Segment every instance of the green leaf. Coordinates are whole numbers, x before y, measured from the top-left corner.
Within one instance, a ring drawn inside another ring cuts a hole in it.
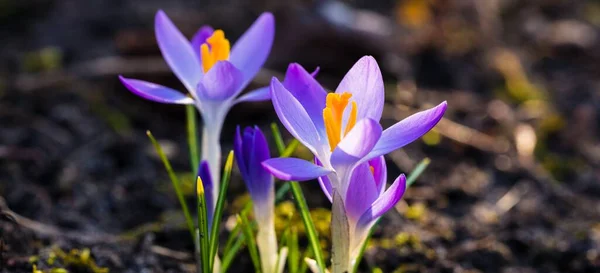
[[[198,204],[197,208],[198,218],[198,245],[200,246],[201,264],[203,273],[211,273],[212,262],[210,258],[210,253],[208,225],[208,217],[206,201],[204,187],[203,182],[199,176],[197,179],[197,188]]]
[[[243,232],[247,247],[249,251],[254,267],[256,273],[261,273],[261,266],[257,247],[256,243],[253,229],[245,213],[240,213],[242,214],[238,214],[238,225],[242,225],[241,226]]]
[[[421,160],[409,175],[406,181],[406,186],[407,188],[411,186],[417,179],[426,169],[431,162],[432,161],[428,158],[423,158],[425,159]]]
[[[285,146],[284,141],[281,135],[281,133],[276,123],[271,123],[271,130],[274,137],[275,143],[279,154],[282,154],[285,149]]]
[[[194,223],[190,214],[189,209],[180,186],[180,183],[177,176],[174,172],[170,163],[168,159],[164,153],[161,147],[150,131],[147,131],[146,133],[152,143],[164,165],[167,172],[175,190],[176,195],[179,201],[186,220],[187,225],[191,235],[195,242],[196,239]]]
[[[283,152],[280,152],[280,157],[288,157],[292,155],[298,147],[299,145],[299,141],[295,139],[293,139]]]
[[[199,161],[198,145],[197,134],[197,120],[196,109],[194,105],[186,105],[187,132],[188,144],[190,156],[190,162],[194,176],[198,173]]]
[[[232,240],[233,244],[228,248],[226,246],[226,252],[225,250],[224,255],[221,266],[221,272],[223,273],[227,272],[228,268],[230,267],[233,260],[237,255],[241,249],[243,245],[244,239],[244,234],[239,234],[240,235],[236,236],[237,240]],[[242,226],[240,225],[235,225],[238,226]]]
[[[326,272],[325,271],[325,263],[323,258],[322,249],[321,249],[317,231],[310,215],[310,211],[308,208],[306,201],[299,183],[294,181],[287,182],[291,185],[292,192],[298,206],[300,213],[301,218],[306,229],[306,233],[311,247],[312,247],[316,262],[322,273]]]
[[[290,230],[289,236],[287,238],[287,246],[289,250],[288,257],[288,269],[289,273],[297,273],[299,268],[300,258],[301,260],[298,239],[298,234],[296,228],[292,227]]]
[[[211,268],[212,270],[214,259],[217,254],[219,233],[220,226],[226,195],[227,190],[230,179],[233,166],[234,156],[234,152],[230,151],[225,164],[220,187],[219,194],[215,208],[212,224],[210,239],[210,256]]]
[[[307,204],[300,186],[297,182],[291,181],[287,183],[290,186],[300,212],[301,218],[305,226],[307,235],[314,254],[317,264],[322,272],[325,273],[325,264],[316,229],[311,217]],[[284,142],[279,129],[276,123],[272,123],[271,126],[272,131],[278,151],[283,157],[284,153],[288,157],[299,144],[292,144],[295,142],[289,143],[295,147],[287,152],[284,146]]]
[[[283,183],[276,192],[275,197],[275,201],[276,203],[281,201],[285,196],[289,190],[291,186],[287,183]]]
[[[241,231],[241,229],[240,225],[236,224],[230,233],[222,253],[229,253],[235,243],[239,240],[239,235]]]

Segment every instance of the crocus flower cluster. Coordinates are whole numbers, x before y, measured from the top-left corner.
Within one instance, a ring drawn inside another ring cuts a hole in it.
[[[130,79],[120,76],[121,82],[133,93],[146,99],[162,103],[179,104],[194,104],[202,116],[204,123],[202,145],[202,159],[207,161],[214,185],[207,199],[214,204],[218,195],[221,160],[221,151],[219,138],[224,120],[230,108],[238,102],[267,100],[271,97],[268,88],[261,88],[240,96],[241,91],[245,88],[259,71],[266,60],[271,49],[274,37],[274,19],[271,13],[263,13],[253,24],[237,41],[235,45],[231,47],[222,30],[215,30],[209,26],[204,26],[200,28],[190,41],[176,27],[163,11],[159,11],[155,18],[155,35],[161,52],[165,60],[173,72],[184,85],[189,95],[161,85],[136,79]]]
[[[291,134],[314,154],[314,162],[293,158],[271,158],[265,136],[257,127],[237,128],[234,144],[234,154],[241,174],[251,195],[258,232],[256,238],[263,273],[283,273],[287,250],[284,246],[279,252],[274,226],[274,176],[280,179],[301,181],[318,179],[323,191],[332,203],[333,273],[350,272],[372,227],[379,218],[399,201],[406,189],[406,178],[402,174],[386,189],[387,173],[384,155],[415,141],[434,127],[441,119],[447,108],[446,102],[408,117],[384,130],[380,124],[384,103],[384,86],[381,72],[375,59],[370,56],[363,57],[351,68],[334,92],[328,93],[314,78],[318,70],[311,74],[298,64],[290,64],[282,83],[274,77],[269,87],[261,88],[240,96],[241,92],[258,72],[266,60],[272,46],[274,35],[274,17],[269,13],[262,14],[232,48],[223,31],[204,26],[189,40],[177,29],[164,12],[158,11],[155,20],[156,39],[164,59],[187,90],[187,94],[153,83],[120,76],[122,83],[133,93],[147,99],[162,103],[195,105],[203,117],[202,161],[198,171],[200,196],[207,192],[206,199],[209,226],[221,219],[212,219],[218,195],[221,154],[219,138],[225,118],[230,108],[238,102],[271,100],[281,122]],[[216,256],[213,268],[219,268],[219,260]],[[216,255],[215,244],[211,244],[211,254]],[[195,239],[205,238],[203,234],[195,234]]]
[[[342,218],[347,220],[348,229],[339,235],[333,234],[334,252],[337,245],[349,248],[344,250],[348,254],[334,255],[339,261],[333,260],[334,272],[347,272],[353,263],[364,240],[367,231],[379,217],[393,206],[401,197],[405,190],[405,179],[402,175],[385,191],[385,164],[382,156],[417,139],[434,127],[442,117],[447,107],[445,102],[431,109],[413,115],[384,130],[379,123],[382,114],[384,102],[384,87],[381,73],[377,63],[373,57],[367,56],[360,59],[345,76],[334,93],[328,93],[298,64],[290,65],[283,83],[274,78],[271,84],[272,101],[279,119],[289,132],[315,155],[315,163],[295,158],[277,158],[266,160],[263,164],[273,175],[281,179],[300,181],[319,178],[326,195],[333,199],[333,218],[336,219],[336,208],[341,207],[344,214]]]

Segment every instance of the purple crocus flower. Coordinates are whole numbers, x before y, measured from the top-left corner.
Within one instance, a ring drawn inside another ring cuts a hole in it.
[[[369,231],[379,218],[396,204],[400,200],[404,193],[406,188],[406,179],[403,173],[398,177],[386,191],[387,173],[384,156],[379,156],[355,167],[348,182],[348,190],[345,196],[340,196],[348,223],[349,240],[348,244],[349,254],[352,263],[357,256],[363,244],[364,244]],[[325,194],[330,201],[333,201],[333,189],[329,179],[326,175],[318,179]]]
[[[215,185],[211,193],[215,203],[218,194],[221,159],[221,152],[219,138],[224,120],[230,108],[238,102],[266,100],[270,98],[269,88],[261,88],[238,97],[241,92],[258,72],[268,57],[274,38],[274,16],[270,13],[263,13],[254,23],[237,41],[232,49],[222,30],[215,30],[207,26],[202,27],[190,41],[181,33],[163,11],[158,11],[155,18],[155,32],[158,45],[165,60],[173,72],[185,86],[188,95],[170,88],[153,83],[135,79],[130,79],[120,76],[121,82],[133,93],[146,99],[162,103],[179,104],[194,104],[201,114],[204,122],[202,146],[202,158],[208,162]]]
[[[405,189],[405,179],[401,175],[387,191],[380,193],[386,181],[376,179],[375,172],[383,169],[375,162],[383,162],[382,156],[414,141],[433,128],[442,117],[447,107],[446,101],[428,110],[417,113],[384,130],[379,123],[384,105],[384,87],[381,72],[374,58],[367,55],[358,61],[345,76],[334,93],[328,93],[298,64],[290,64],[283,84],[274,78],[271,83],[271,91],[272,101],[279,119],[289,132],[313,153],[317,164],[295,158],[276,158],[267,160],[262,164],[275,176],[284,180],[296,180],[300,181],[320,178],[323,187],[330,197],[339,195],[338,199],[333,198],[333,218],[347,218],[348,229],[342,239],[334,237],[334,252],[341,243],[346,243],[340,249],[354,253],[355,243],[361,241],[362,231],[398,201]],[[336,268],[333,272],[343,272],[348,270],[354,256],[348,255],[333,255],[341,260],[333,261]],[[364,184],[379,182],[378,191],[368,190]],[[343,207],[342,211],[346,215],[335,215],[338,207]],[[373,178],[369,178],[369,171],[373,167]],[[352,225],[357,230],[361,232],[354,232]]]
[[[253,202],[253,209],[258,228],[256,239],[260,255],[262,267],[262,272],[271,273],[282,272],[286,254],[278,255],[277,239],[274,224],[274,208],[275,196],[274,177],[260,164],[265,160],[270,158],[269,148],[265,137],[261,130],[257,127],[247,127],[241,132],[239,125],[236,131],[236,135],[234,141],[234,152],[239,169],[245,182]],[[275,268],[278,264],[278,256],[279,258],[279,268]],[[282,249],[282,253],[287,253],[286,250]]]

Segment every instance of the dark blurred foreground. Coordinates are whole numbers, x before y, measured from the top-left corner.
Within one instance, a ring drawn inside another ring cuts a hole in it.
[[[188,36],[204,23],[224,29],[233,42],[263,10],[273,11],[277,21],[276,41],[270,58],[254,86],[266,85],[272,76],[282,76],[289,62],[299,62],[309,70],[322,67],[318,79],[332,90],[354,62],[363,55],[375,55],[385,75],[388,99],[383,121],[385,127],[417,110],[447,100],[450,107],[443,121],[420,141],[389,156],[390,177],[410,170],[425,156],[434,162],[393,211],[381,221],[362,268],[365,273],[378,266],[385,272],[600,272],[600,147],[598,121],[600,117],[600,1],[423,0],[381,1],[226,1],[38,0],[20,1],[0,0],[0,147],[0,272],[31,272],[32,263],[43,269],[66,266],[73,272],[102,272],[103,267],[115,272],[185,272],[193,269],[192,248],[178,210],[178,205],[165,174],[146,137],[147,129],[160,139],[181,177],[189,177],[183,108],[144,101],[127,92],[116,79],[121,74],[180,87],[160,57],[153,35],[153,15],[162,8]],[[237,105],[230,114],[222,136],[224,150],[229,149],[235,125],[257,124],[266,130],[275,117],[269,102]],[[237,213],[244,189],[238,175],[232,183],[229,213]],[[304,187],[312,207],[329,207],[315,183],[305,183]],[[322,237],[327,238],[327,212],[316,210]],[[243,251],[233,271],[251,267],[247,254]],[[277,212],[283,215],[294,209],[284,202]]]

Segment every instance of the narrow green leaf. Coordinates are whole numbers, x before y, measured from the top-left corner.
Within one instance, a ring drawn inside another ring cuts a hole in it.
[[[234,152],[230,151],[225,164],[221,182],[219,194],[215,208],[212,224],[210,239],[210,253],[211,269],[213,266],[213,264],[216,254],[217,256],[219,232],[222,215],[228,186],[230,179],[233,166],[234,156]]]
[[[292,192],[300,211],[301,218],[305,226],[308,239],[315,255],[315,259],[322,273],[326,272],[325,271],[325,263],[323,257],[322,251],[316,229],[311,217],[306,201],[301,188],[298,182],[294,181],[290,181],[291,188]]]
[[[198,145],[197,130],[197,118],[196,109],[194,105],[186,105],[187,132],[188,144],[189,151],[190,155],[190,162],[194,176],[198,173],[199,161]]]
[[[302,220],[305,226],[307,235],[318,265],[322,273],[324,273],[325,264],[317,232],[311,217],[307,204],[300,186],[296,181],[291,181],[285,184],[289,184],[299,209]],[[284,142],[279,129],[276,123],[272,123],[271,128],[276,144],[278,151],[283,157],[284,153],[288,157],[297,148],[298,144],[293,144],[294,142],[290,143],[291,145],[295,145],[295,147],[286,153],[286,150],[284,146]],[[285,193],[281,193],[282,197]]]
[[[221,266],[221,273],[226,273],[230,266],[233,261],[233,260],[237,255],[241,249],[245,240],[244,239],[244,235],[245,234],[241,233],[237,236],[236,235],[236,240],[231,240],[234,241],[234,242],[228,250],[224,252],[224,255]]]
[[[276,123],[271,123],[271,130],[274,137],[274,140],[279,154],[282,154],[285,149],[285,145],[280,131]]]
[[[164,153],[161,147],[150,131],[147,131],[146,133],[152,143],[160,158],[163,163],[175,190],[176,195],[179,201],[191,235],[195,241],[195,230],[194,223],[190,214],[189,209],[182,191],[180,186],[180,182],[177,177],[173,170],[171,165],[168,159]]]
[[[225,246],[223,250],[223,253],[228,253],[232,247],[239,239],[239,235],[241,231],[240,225],[236,224],[232,230],[231,231],[226,242]]]
[[[240,224],[243,232],[247,247],[251,257],[252,263],[253,261],[254,268],[257,273],[261,272],[261,266],[257,247],[256,243],[253,229],[245,213],[243,213],[238,215],[238,224]]]
[[[407,178],[406,185],[407,188],[410,187],[425,170],[427,168],[431,161],[429,158],[425,158],[418,163],[418,164],[409,175]]]
[[[205,193],[203,183],[199,176],[197,179],[197,188],[198,204],[197,208],[198,218],[198,237],[200,249],[202,272],[205,273],[211,273],[211,269],[212,263],[210,260],[209,231],[208,233],[208,218],[206,202]]]
[[[283,183],[276,192],[275,197],[275,202],[278,202],[282,200],[285,196],[289,190],[291,186],[287,183]]]
[[[309,246],[304,252],[301,259],[300,262],[300,266],[297,273],[306,273],[308,269],[308,265],[305,261],[304,263],[304,258],[308,258],[312,257],[314,252],[313,251],[312,247]]]
[[[283,157],[288,157],[292,155],[298,147],[300,143],[299,142],[298,140],[294,139],[293,139],[285,149],[283,152],[280,152],[280,156]]]
[[[289,236],[287,238],[287,245],[289,250],[288,257],[288,269],[289,273],[297,273],[299,268],[300,259],[301,259],[300,255],[297,230],[293,227],[290,230]]]

